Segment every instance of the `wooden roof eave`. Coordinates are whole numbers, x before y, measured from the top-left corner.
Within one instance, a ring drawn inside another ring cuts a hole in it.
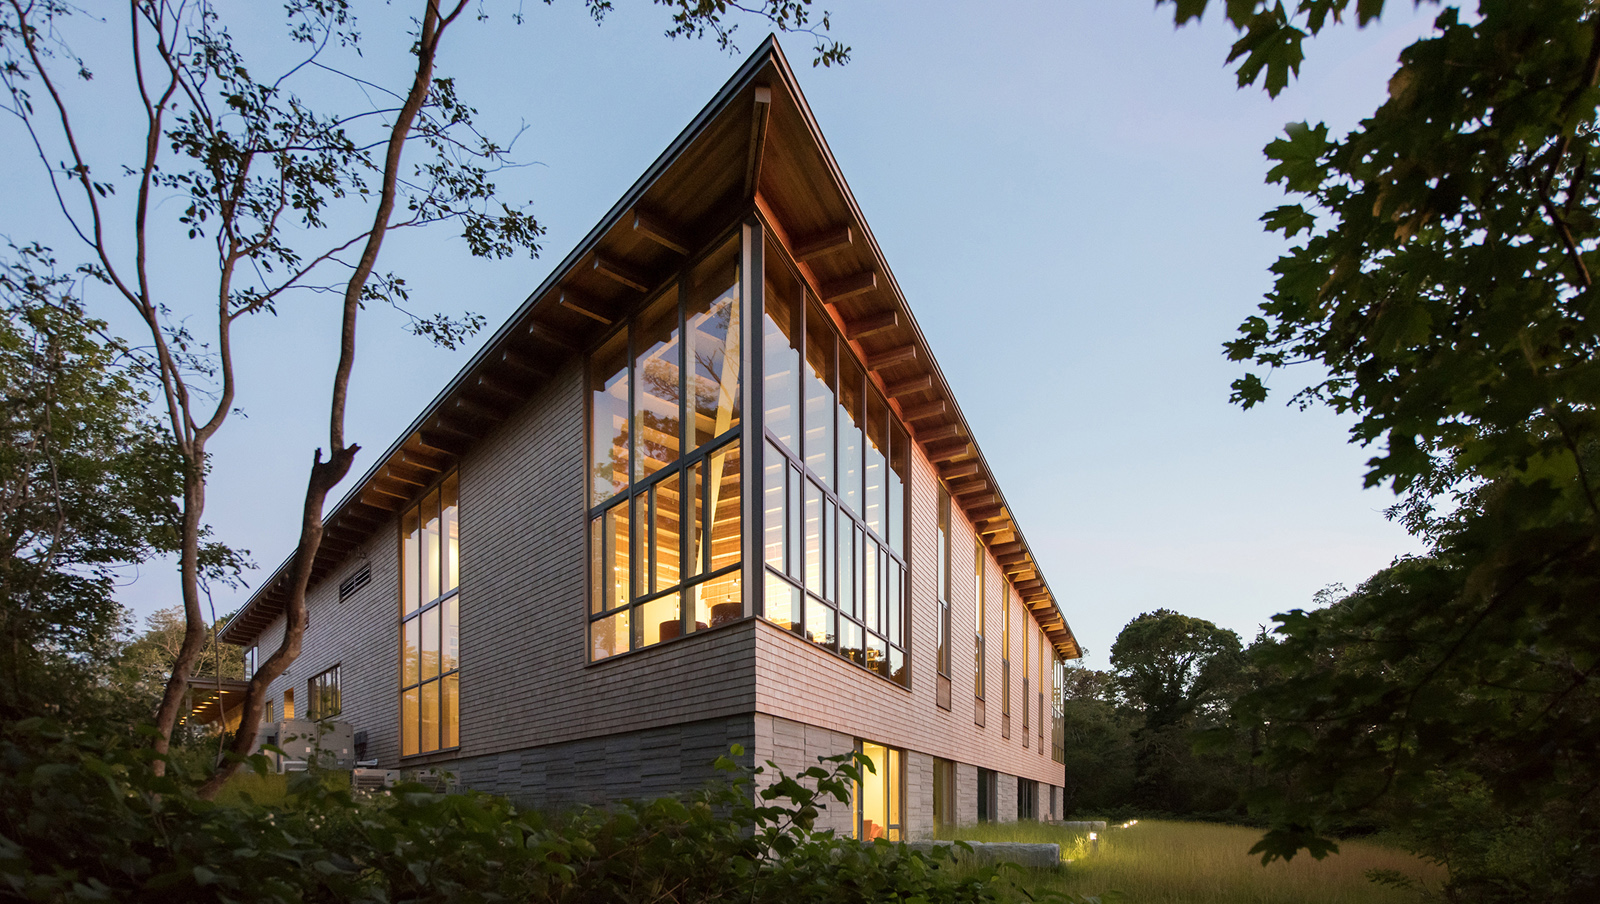
[[[894,304],[895,328],[910,331],[912,345],[921,350],[919,357],[932,379],[931,391],[948,405],[947,415],[953,418],[970,445],[970,453],[960,458],[978,463],[978,471],[991,486],[994,499],[993,508],[1003,512],[1010,523],[1010,530],[1026,549],[1027,543],[969,425],[895,277],[818,124],[790,67],[780,51],[774,46],[774,60],[784,86],[795,99],[794,106],[816,146],[827,172],[847,210],[849,222],[832,227],[859,230],[860,237],[875,270],[871,288],[887,294]],[[1049,611],[1059,622],[1059,629],[1046,632],[1056,649],[1066,658],[1080,658],[1081,650],[1060,606],[1035,563],[1031,573],[1050,601]],[[1035,619],[1044,627],[1045,618],[1036,610]],[[886,395],[894,396],[887,386],[879,385]],[[901,416],[905,420],[905,408],[897,401]]]

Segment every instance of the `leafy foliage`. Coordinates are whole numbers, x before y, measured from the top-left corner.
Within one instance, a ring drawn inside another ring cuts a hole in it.
[[[0,716],[7,718],[72,704],[87,691],[87,682],[63,674],[93,668],[93,661],[112,654],[123,613],[114,596],[119,567],[174,548],[177,510],[172,498],[181,486],[181,466],[160,426],[145,413],[149,383],[132,351],[103,335],[104,324],[87,316],[76,296],[77,274],[59,273],[47,250],[36,246],[14,247],[0,266],[0,378],[4,383],[0,444],[0,642],[5,650],[0,675]]]
[[[1582,0],[1481,0],[1474,14],[1443,6],[1432,35],[1402,50],[1386,102],[1343,139],[1302,122],[1267,147],[1272,180],[1300,199],[1266,214],[1264,223],[1297,243],[1274,266],[1275,288],[1226,349],[1230,357],[1270,371],[1314,361],[1323,375],[1294,398],[1355,415],[1352,441],[1381,447],[1368,464],[1367,485],[1389,484],[1402,498],[1391,513],[1432,544],[1429,556],[1397,563],[1329,610],[1280,616],[1279,643],[1262,647],[1260,660],[1280,677],[1248,702],[1265,733],[1261,762],[1281,780],[1258,800],[1275,821],[1260,850],[1269,858],[1330,849],[1330,833],[1375,813],[1394,820],[1419,849],[1450,863],[1453,894],[1464,900],[1591,900],[1600,895],[1600,781],[1600,690],[1594,681],[1599,647],[1600,512],[1595,469],[1600,441],[1600,298],[1592,280],[1600,238],[1600,9]],[[1242,34],[1232,53],[1242,85],[1258,81],[1277,94],[1299,65],[1302,40],[1352,13],[1361,25],[1382,13],[1383,0],[1302,0],[1293,4],[1227,2],[1226,17]],[[1253,372],[1234,383],[1234,399],[1249,408],[1267,397],[1266,380]],[[1176,2],[1179,24],[1205,10],[1204,0]],[[1526,854],[1555,836],[1569,847],[1540,857]],[[1497,817],[1465,832],[1468,821],[1489,811]]]
[[[687,796],[551,815],[517,808],[504,799],[478,793],[437,794],[416,783],[369,796],[314,774],[298,775],[280,806],[199,800],[178,767],[159,779],[148,770],[148,756],[35,721],[15,727],[0,745],[0,888],[26,899],[70,901],[411,901],[674,902],[731,901],[852,902],[913,901],[946,904],[996,902],[1005,884],[994,868],[953,868],[948,853],[923,854],[886,841],[858,842],[811,829],[822,807],[846,803],[863,766],[846,755],[792,777],[777,773],[769,787],[752,794],[752,774],[724,756],[717,763],[729,779]]]

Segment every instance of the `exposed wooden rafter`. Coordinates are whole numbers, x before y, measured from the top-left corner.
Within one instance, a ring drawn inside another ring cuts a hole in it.
[[[578,350],[578,346],[572,338],[561,333],[542,323],[535,321],[530,321],[527,330],[528,335],[536,339],[558,347],[570,352]]]
[[[593,259],[592,268],[595,272],[608,278],[624,286],[640,292],[648,291],[650,284],[645,276],[636,272],[628,265],[597,253]]]
[[[837,279],[819,286],[819,296],[824,304],[833,305],[843,300],[875,290],[878,284],[876,270],[866,270]]]
[[[961,436],[963,432],[961,425],[956,423],[949,423],[933,426],[926,429],[920,429],[916,431],[917,439],[924,443],[955,438]]]
[[[886,393],[890,398],[897,399],[918,392],[930,389],[932,385],[932,377],[929,373],[916,376],[888,384],[885,388]]]
[[[913,361],[917,359],[917,347],[913,345],[905,345],[869,355],[867,362],[868,371],[878,371],[888,367]]]
[[[978,474],[982,468],[978,461],[967,461],[943,465],[940,469],[941,477],[947,480]]]
[[[924,446],[925,452],[933,463],[940,463],[969,455],[972,450],[971,443],[964,440]]]
[[[769,121],[772,96],[771,88],[766,85],[755,85],[753,95],[753,106],[751,131],[744,183],[744,198],[754,198],[759,180],[764,153],[768,121]]]
[[[633,213],[633,228],[636,233],[680,255],[687,255],[690,250],[689,240],[683,236],[682,232],[659,217],[636,208]]]
[[[905,407],[902,411],[902,420],[910,422],[943,415],[948,411],[948,404],[945,400],[941,399],[936,401]]]
[[[853,240],[853,228],[847,225],[807,236],[797,241],[793,249],[796,260],[800,262],[807,262],[849,248]]]
[[[851,341],[870,335],[897,327],[899,323],[898,315],[895,311],[891,310],[882,313],[865,317],[845,323],[845,337]]]
[[[610,326],[615,321],[600,312],[600,305],[592,299],[571,289],[563,288],[558,294],[558,304],[564,308],[606,326]]]

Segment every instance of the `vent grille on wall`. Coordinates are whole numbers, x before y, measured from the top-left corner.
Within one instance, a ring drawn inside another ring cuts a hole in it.
[[[344,601],[371,582],[371,567],[369,563],[361,566],[359,570],[347,577],[339,586],[339,602]]]

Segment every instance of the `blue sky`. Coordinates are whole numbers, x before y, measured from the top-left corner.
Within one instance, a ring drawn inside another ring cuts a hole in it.
[[[1349,422],[1324,411],[1301,412],[1282,403],[1315,373],[1278,373],[1269,405],[1246,413],[1227,404],[1228,383],[1241,372],[1219,350],[1270,283],[1267,269],[1283,246],[1256,221],[1282,197],[1264,182],[1263,148],[1289,120],[1324,120],[1341,132],[1380,103],[1398,51],[1425,30],[1431,11],[1396,2],[1380,28],[1346,29],[1311,43],[1301,80],[1274,102],[1258,89],[1238,90],[1223,63],[1232,35],[1217,21],[1179,30],[1148,2],[840,2],[831,6],[835,33],[855,49],[846,67],[812,70],[805,36],[782,39],[816,117],[1092,665],[1102,668],[1117,630],[1138,613],[1168,606],[1250,635],[1275,612],[1305,605],[1327,583],[1354,584],[1417,544],[1382,516],[1389,491],[1361,489],[1365,452],[1344,442]],[[540,260],[479,263],[441,232],[396,239],[385,248],[386,264],[407,276],[417,309],[478,310],[494,324],[511,312],[704,104],[740,62],[708,41],[667,41],[663,10],[628,3],[597,28],[577,1],[524,5],[527,22],[463,23],[443,61],[492,133],[509,134],[525,124],[516,155],[531,164],[501,177],[507,195],[526,198],[549,231]],[[265,574],[292,546],[310,450],[323,442],[326,388],[335,350],[334,311],[325,299],[306,299],[244,328],[238,418],[219,436],[207,518],[225,540],[250,549]],[[443,352],[404,334],[399,315],[379,308],[364,317],[348,433],[372,453],[384,448],[471,354]],[[14,183],[0,230],[16,240],[49,234],[49,200],[34,180]],[[177,601],[166,565],[150,565],[123,594],[140,614]],[[371,20],[365,28],[371,65],[398,73],[398,22]],[[193,249],[166,245],[166,273],[182,295]],[[0,161],[14,172],[30,164],[8,130]],[[754,49],[766,32],[747,19],[736,35],[742,51]],[[109,107],[96,137],[111,141],[128,123]],[[271,4],[239,32],[276,27]],[[233,610],[245,597],[220,593],[217,611]],[[101,308],[131,335],[125,314]]]

